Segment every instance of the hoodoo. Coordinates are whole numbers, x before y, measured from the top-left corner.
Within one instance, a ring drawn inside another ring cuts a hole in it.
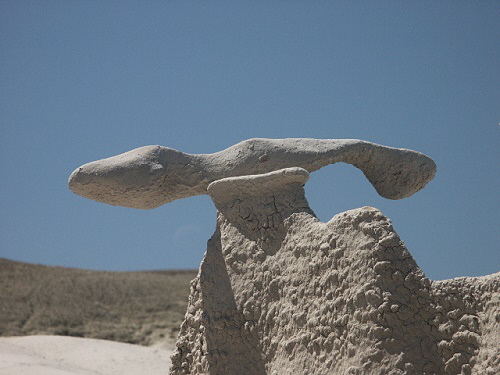
[[[137,208],[149,208],[192,195],[209,194],[218,210],[216,231],[210,240],[197,277],[192,281],[188,307],[172,359],[171,374],[486,374],[500,374],[500,363],[498,318],[500,314],[500,273],[482,277],[434,281],[428,279],[413,259],[387,218],[376,208],[364,207],[337,214],[327,223],[320,222],[308,205],[303,188],[311,172],[334,162],[347,162],[361,169],[380,195],[392,199],[408,197],[424,187],[434,176],[436,168],[431,158],[414,151],[390,148],[359,140],[254,139],[245,141],[218,153],[207,155],[191,155],[158,146],[150,146],[82,166],[70,176],[70,187],[74,192],[98,201]]]

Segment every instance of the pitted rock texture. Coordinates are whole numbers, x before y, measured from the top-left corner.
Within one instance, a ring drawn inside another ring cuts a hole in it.
[[[351,164],[360,169],[381,196],[391,199],[401,199],[412,195],[424,187],[436,174],[436,165],[430,158],[421,153],[411,150],[389,147],[361,140],[347,139],[312,139],[306,138],[272,139],[257,138],[243,141],[224,150],[211,154],[189,154],[171,148],[159,146],[146,146],[109,158],[88,163],[76,169],[69,178],[69,187],[75,193],[87,198],[114,205],[143,209],[151,209],[174,200],[207,193],[207,188],[210,183],[224,178],[266,173],[289,167],[301,167],[310,172],[315,171],[327,165],[342,162]]]
[[[319,222],[307,204],[303,188],[308,175],[298,167],[262,176],[240,177],[218,181],[207,188],[218,209],[217,229],[210,241],[198,275],[192,282],[189,304],[172,359],[171,374],[484,374],[499,374],[499,296],[500,274],[476,278],[463,278],[431,282],[421,271],[385,216],[375,208],[365,207],[338,214],[326,223]]]

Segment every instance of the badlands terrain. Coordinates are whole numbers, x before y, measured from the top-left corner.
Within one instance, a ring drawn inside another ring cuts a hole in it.
[[[196,274],[195,270],[135,272],[104,272],[29,264],[0,258],[0,336],[37,335],[58,335],[102,339],[147,346],[155,346],[173,347],[178,331],[186,310],[190,281]]]
[[[178,331],[186,310],[190,281],[197,274],[194,270],[134,272],[102,272],[22,263],[0,258],[0,375],[53,375],[96,374],[103,375],[118,374],[122,375],[143,373],[148,375],[165,374],[170,366],[170,357]]]
[[[196,276],[196,271],[104,272],[23,263],[0,258],[0,375],[72,375],[76,374],[109,375],[113,374],[130,375],[141,373],[150,375],[165,374],[170,366],[170,357],[178,331],[186,310],[190,280]]]
[[[147,346],[173,347],[179,327],[184,317],[189,291],[189,282],[197,275],[195,270],[135,272],[104,272],[29,264],[0,258],[0,336],[39,335],[58,335],[102,339]]]

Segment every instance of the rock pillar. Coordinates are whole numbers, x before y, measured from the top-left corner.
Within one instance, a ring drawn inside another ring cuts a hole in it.
[[[432,282],[424,276],[385,216],[374,208],[366,207],[341,213],[326,223],[319,222],[307,204],[303,187],[309,174],[301,168],[289,168],[265,174],[222,179],[212,183],[207,190],[218,209],[217,230],[209,242],[198,276],[193,280],[187,313],[179,335],[172,361],[171,374],[277,374],[469,374],[475,367],[485,373],[498,367],[496,352],[491,342],[497,335],[493,318],[498,310],[498,276]]]

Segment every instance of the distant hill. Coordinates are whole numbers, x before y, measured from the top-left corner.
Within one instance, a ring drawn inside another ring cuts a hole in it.
[[[110,340],[138,344],[147,346],[156,345],[172,348],[186,311],[190,282],[196,275],[196,270],[127,272],[103,272],[23,263],[0,258],[0,336],[9,336],[47,334],[75,336]]]

